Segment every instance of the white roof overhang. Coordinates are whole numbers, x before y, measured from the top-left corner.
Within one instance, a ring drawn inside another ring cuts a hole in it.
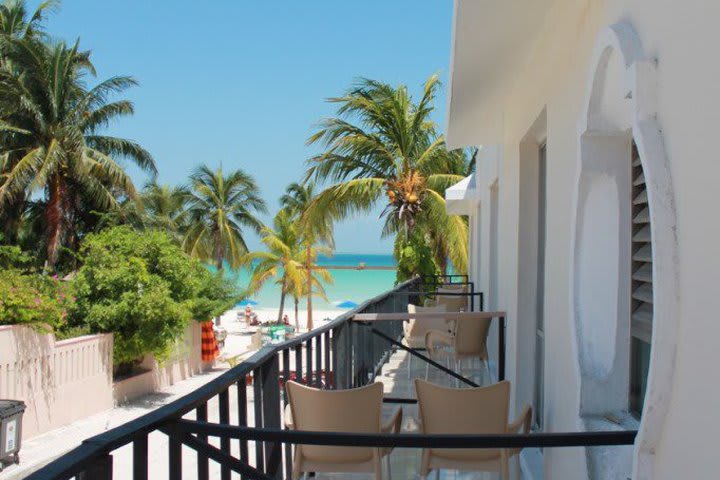
[[[455,0],[446,133],[449,148],[498,143],[502,141],[503,108],[516,74],[529,54],[534,39],[544,26],[546,12],[554,0]]]
[[[470,215],[475,213],[479,200],[478,191],[476,186],[475,173],[471,175],[445,190],[446,208],[447,213],[458,215]]]

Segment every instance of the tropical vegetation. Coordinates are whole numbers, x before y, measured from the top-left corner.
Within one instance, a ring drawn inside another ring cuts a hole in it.
[[[206,166],[201,166],[190,176],[191,186],[187,201],[188,228],[183,240],[183,248],[191,255],[214,264],[219,269],[223,269],[224,262],[228,262],[231,268],[236,269],[242,265],[244,255],[249,251],[243,233],[244,228],[249,228],[256,232],[260,232],[262,225],[257,215],[266,211],[265,201],[261,198],[259,188],[252,177],[240,169],[234,171],[225,176],[221,167],[214,171]]]
[[[31,257],[25,253],[17,246],[0,246],[0,325],[29,325],[45,331],[59,331],[66,323],[69,311],[73,308],[75,300],[72,285],[62,281],[56,276],[39,275],[33,271]]]
[[[316,196],[306,215],[313,224],[325,218],[335,221],[347,218],[354,214],[371,212],[379,205],[385,206],[381,214],[385,219],[383,235],[396,235],[395,252],[428,247],[432,250],[436,266],[444,272],[448,269],[448,259],[457,272],[467,271],[467,250],[468,224],[464,217],[446,214],[444,195],[445,189],[462,180],[472,167],[469,155],[463,150],[449,151],[431,116],[439,81],[434,74],[424,84],[419,102],[414,101],[405,85],[395,87],[376,80],[362,79],[343,96],[329,99],[337,107],[336,116],[322,120],[319,129],[309,138],[308,143],[322,145],[323,151],[309,160],[307,178],[331,184]],[[424,273],[401,265],[399,269],[410,274]],[[396,259],[402,261],[405,256]]]
[[[51,269],[58,263],[63,248],[77,249],[84,229],[91,229],[98,217],[91,212],[112,210],[124,198],[137,200],[137,192],[131,179],[119,163],[120,159],[130,160],[150,174],[156,174],[155,160],[142,146],[130,140],[104,134],[102,130],[119,117],[133,115],[134,107],[130,100],[110,99],[138,83],[130,76],[115,76],[89,87],[87,79],[96,73],[89,52],[81,50],[77,41],[69,46],[62,41],[39,41],[34,35],[26,34],[20,37],[4,35],[0,52],[0,102],[2,165],[3,181],[0,187],[0,208],[12,218],[22,218],[24,214],[36,217],[30,220],[41,233],[45,259]],[[10,236],[16,236],[17,232],[9,231]]]
[[[28,324],[63,335],[93,332],[115,333],[115,363],[127,367],[149,352],[163,359],[190,320],[204,321],[222,313],[239,298],[228,269],[252,268],[246,297],[271,282],[279,287],[281,321],[288,299],[294,300],[296,323],[300,299],[307,299],[308,328],[312,329],[313,297],[326,299],[325,288],[333,279],[328,271],[318,266],[318,256],[330,254],[334,248],[333,225],[356,214],[382,210],[383,235],[395,237],[394,255],[398,263],[398,281],[421,274],[467,271],[467,219],[445,213],[444,190],[473,171],[472,151],[449,150],[432,117],[439,82],[436,75],[425,81],[417,101],[406,87],[363,78],[343,95],[328,100],[337,107],[334,117],[323,119],[307,143],[322,150],[307,161],[307,171],[302,181],[288,185],[270,226],[260,220],[269,211],[256,181],[248,171],[199,164],[182,186],[158,183],[156,159],[141,143],[110,134],[112,125],[119,119],[132,117],[136,108],[126,95],[139,82],[125,74],[97,80],[92,54],[78,43],[52,38],[45,30],[45,19],[59,2],[47,1],[31,12],[24,0],[3,0],[0,5],[0,279],[0,322]],[[148,180],[142,188],[138,188],[125,167],[129,162]],[[263,250],[249,252],[248,235],[259,235]]]
[[[285,299],[289,295],[295,299],[295,321],[298,328],[298,305],[300,297],[307,296],[309,300],[315,295],[327,300],[323,284],[331,283],[332,279],[328,271],[313,264],[313,259],[320,253],[329,254],[329,249],[306,243],[303,229],[298,221],[299,218],[292,209],[286,208],[279,211],[274,220],[274,228],[264,227],[261,232],[261,241],[267,250],[250,253],[247,257],[249,262],[254,262],[253,273],[250,284],[250,291],[257,291],[269,280],[274,279],[280,290],[280,304],[278,314],[278,322],[282,319],[285,306]]]
[[[114,332],[114,363],[122,369],[142,359],[145,354],[152,353],[160,360],[166,358],[176,339],[181,336],[190,320],[207,320],[229,309],[238,299],[231,284],[218,273],[213,274],[200,262],[185,255],[169,234],[156,230],[142,233],[127,226],[107,228],[101,232],[88,235],[84,241],[79,256],[82,264],[73,282],[76,299],[69,326],[81,326],[94,333]]]
[[[318,276],[328,282],[332,279],[328,271],[317,266],[318,253],[330,253],[334,247],[333,226],[328,216],[317,216],[310,218],[306,215],[316,196],[316,184],[310,180],[304,183],[293,183],[289,185],[280,200],[281,206],[293,220],[299,232],[299,240],[303,245],[305,250],[304,255],[305,285],[299,291],[307,300],[307,329],[312,330],[314,326],[313,321],[313,296],[318,295],[325,299],[325,292],[323,286],[318,280]],[[297,295],[294,295],[295,303],[296,319],[299,299]],[[317,270],[316,275],[313,270]]]

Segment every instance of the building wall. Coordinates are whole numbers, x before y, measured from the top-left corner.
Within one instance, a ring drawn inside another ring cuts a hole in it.
[[[713,426],[720,422],[715,407],[720,404],[720,386],[702,372],[712,368],[720,324],[713,313],[718,311],[720,296],[715,293],[720,270],[720,257],[714,253],[720,225],[711,211],[718,201],[716,184],[720,174],[715,129],[720,125],[720,61],[711,49],[720,43],[720,31],[715,26],[720,17],[720,2],[694,0],[680,3],[668,0],[556,0],[543,22],[546,23],[529,56],[507,81],[513,84],[509,100],[496,112],[487,112],[503,124],[499,173],[499,307],[509,311],[509,346],[512,353],[507,369],[515,384],[513,403],[516,411],[531,401],[532,355],[528,354],[527,327],[535,318],[527,305],[527,291],[533,289],[524,285],[533,273],[533,250],[526,246],[528,206],[522,199],[528,192],[523,147],[544,114],[547,140],[547,237],[545,274],[545,431],[579,431],[593,426],[580,417],[582,372],[573,307],[574,232],[580,166],[580,130],[590,84],[595,46],[607,27],[618,23],[631,24],[648,58],[657,59],[657,117],[672,184],[672,199],[676,216],[677,288],[654,294],[678,299],[677,334],[673,336],[674,354],[662,359],[675,370],[670,382],[668,413],[641,427],[641,436],[651,430],[658,433],[648,458],[639,462],[637,478],[676,478],[691,472],[693,478],[712,478],[720,468],[720,457],[714,453]],[[613,470],[612,460],[606,470],[595,470],[592,457],[581,449],[545,449],[545,478],[620,478],[626,465]],[[653,363],[650,374],[659,378],[673,373],[673,369],[653,370],[661,363]],[[482,200],[478,215],[487,229],[487,201]],[[481,265],[480,278],[489,278],[489,261]],[[479,174],[478,183],[491,183]],[[484,258],[481,251],[472,258]]]

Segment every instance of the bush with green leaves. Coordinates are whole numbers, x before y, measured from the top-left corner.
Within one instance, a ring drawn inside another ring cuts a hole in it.
[[[233,286],[219,275],[211,273],[203,264],[184,253],[168,234],[158,231],[139,232],[125,226],[111,228],[85,237],[80,252],[82,267],[78,270],[75,280],[77,300],[71,321],[74,326],[86,326],[93,332],[114,332],[114,363],[119,367],[130,365],[140,360],[145,354],[152,353],[161,361],[167,357],[174,342],[181,337],[190,320],[205,321],[221,313],[234,303],[236,296]]]
[[[66,321],[68,310],[72,308],[74,299],[71,285],[61,281],[56,277],[50,277],[31,272],[27,272],[17,268],[2,268],[0,272],[0,325],[28,325],[43,331],[50,332],[62,329]]]
[[[397,283],[407,280],[417,275],[421,276],[438,274],[439,270],[434,259],[433,251],[430,245],[430,241],[421,228],[416,228],[404,234],[398,234],[395,240],[394,251],[394,255],[397,262],[397,270],[396,279]]]

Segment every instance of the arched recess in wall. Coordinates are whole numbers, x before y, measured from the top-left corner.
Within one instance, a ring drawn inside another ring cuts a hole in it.
[[[644,172],[647,191],[652,241],[652,301],[654,313],[649,373],[640,430],[633,458],[633,479],[653,478],[653,454],[659,440],[669,406],[675,366],[676,333],[679,316],[678,262],[675,206],[669,167],[656,112],[656,62],[643,56],[641,44],[633,28],[624,23],[612,25],[602,32],[596,44],[587,91],[586,109],[579,125],[579,160],[572,245],[571,301],[581,382],[579,415],[582,419],[628,409],[631,267],[632,183],[630,165],[634,143]]]

